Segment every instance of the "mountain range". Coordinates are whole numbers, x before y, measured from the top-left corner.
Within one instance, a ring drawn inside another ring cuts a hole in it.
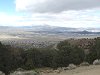
[[[100,36],[100,28],[76,28],[62,27],[55,26],[45,25],[33,25],[31,26],[18,26],[16,27],[12,26],[14,27],[10,26],[0,26],[0,34],[3,35],[1,34],[5,35],[5,34],[14,36],[23,37],[33,37],[34,35],[38,35],[42,37],[43,36],[53,35],[56,36],[56,35],[61,36],[63,36],[70,37],[68,36],[72,37],[77,36],[81,36],[81,34],[83,38],[83,34],[85,36],[89,35],[87,36],[91,35],[96,36]]]

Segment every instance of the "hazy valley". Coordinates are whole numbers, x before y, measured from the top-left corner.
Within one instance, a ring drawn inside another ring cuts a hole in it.
[[[61,27],[53,26],[45,25],[42,25],[38,26],[25,26],[19,27],[21,26],[17,27],[4,26],[0,26],[0,41],[5,44],[7,45],[11,44],[10,45],[18,47],[24,47],[28,48],[29,46],[29,48],[33,47],[42,48],[47,47],[54,44],[59,42],[60,41],[65,40],[71,38],[77,39],[78,37],[78,39],[83,38],[93,38],[98,37],[100,36],[100,32],[99,28],[71,28]]]

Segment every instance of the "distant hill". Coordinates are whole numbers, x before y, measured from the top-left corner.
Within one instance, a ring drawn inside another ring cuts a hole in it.
[[[100,32],[92,32],[84,30],[84,31],[73,32],[71,33],[83,34],[100,34]]]

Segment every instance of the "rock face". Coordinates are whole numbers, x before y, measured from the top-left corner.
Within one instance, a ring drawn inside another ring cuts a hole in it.
[[[100,59],[96,59],[95,61],[94,59],[93,65],[100,65]]]
[[[89,66],[89,63],[88,62],[84,62],[79,65],[81,66]]]
[[[4,73],[0,71],[0,75],[6,75]]]
[[[13,73],[9,75],[39,75],[37,72],[33,71],[16,71]]]

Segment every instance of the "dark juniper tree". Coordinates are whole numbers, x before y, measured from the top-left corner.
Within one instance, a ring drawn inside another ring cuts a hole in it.
[[[11,71],[15,69],[16,67],[16,66],[13,62],[13,61],[12,57],[11,52],[8,47],[4,45],[1,43],[0,44],[0,71],[4,72],[6,74],[4,75],[9,75]]]

